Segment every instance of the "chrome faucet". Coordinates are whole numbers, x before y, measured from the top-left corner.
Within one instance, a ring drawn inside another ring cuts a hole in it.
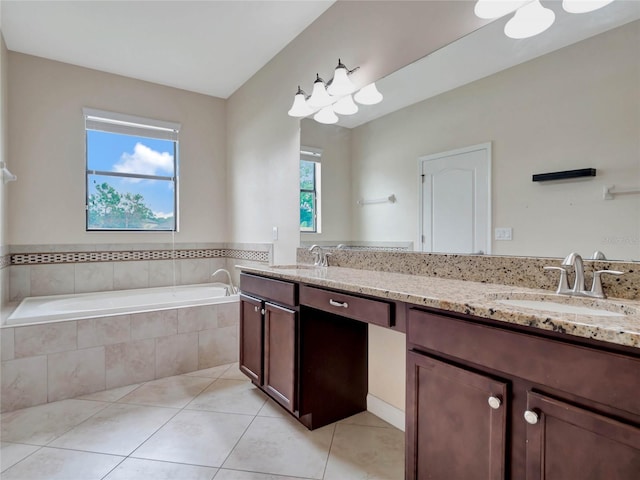
[[[327,253],[318,245],[313,245],[309,248],[309,252],[313,255],[314,261],[314,266],[328,267],[328,257],[329,253]]]
[[[573,287],[570,291],[572,295],[583,295],[585,292],[584,269],[583,258],[578,254],[572,251],[563,261],[561,266],[573,266],[575,275],[574,283]]]
[[[225,284],[226,288],[226,292],[227,296],[233,295],[238,293],[238,289],[233,284],[233,282],[230,274],[228,270],[222,268],[217,270],[210,276],[214,278],[217,274],[222,272],[226,274],[228,280],[228,284]]]
[[[594,272],[592,285],[590,290],[586,290],[585,286],[583,258],[578,254],[572,251],[562,262],[562,267],[544,267],[545,270],[560,270],[560,280],[556,293],[561,295],[580,296],[595,298],[606,298],[602,287],[601,276],[603,274],[622,275],[624,272],[613,270],[599,270]],[[573,266],[575,274],[574,284],[572,288],[569,288],[568,283],[566,266]]]

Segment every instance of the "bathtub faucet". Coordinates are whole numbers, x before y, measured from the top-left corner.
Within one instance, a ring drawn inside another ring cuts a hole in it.
[[[228,280],[228,284],[226,284],[226,290],[227,296],[236,294],[238,293],[238,289],[234,285],[230,274],[228,270],[222,268],[217,270],[211,275],[211,277],[215,277],[218,273],[224,272],[226,275]]]

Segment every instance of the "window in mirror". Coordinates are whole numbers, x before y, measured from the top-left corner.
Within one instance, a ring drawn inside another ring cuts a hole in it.
[[[319,162],[321,155],[321,151],[317,149],[301,148],[300,173],[300,231],[306,233],[320,233],[320,172],[321,166]]]

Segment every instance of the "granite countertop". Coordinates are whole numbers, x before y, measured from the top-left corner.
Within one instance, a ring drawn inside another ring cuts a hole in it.
[[[237,266],[240,270],[286,280],[330,288],[455,312],[587,338],[633,347],[640,348],[640,301],[635,300],[613,299],[602,300],[555,295],[552,291],[459,280],[338,267],[316,267],[308,265],[270,266],[259,267]],[[577,313],[562,313],[504,304],[504,300],[528,301],[543,300],[563,304],[603,310],[610,314],[624,314],[620,316],[608,316]]]

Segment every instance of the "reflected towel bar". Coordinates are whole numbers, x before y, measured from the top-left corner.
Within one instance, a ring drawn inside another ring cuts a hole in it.
[[[615,195],[638,194],[640,193],[640,187],[630,188],[618,188],[616,189],[614,185],[603,186],[603,200],[612,200]]]
[[[372,199],[359,199],[357,202],[358,205],[376,204],[387,203],[394,203],[396,202],[396,198],[394,194],[388,195],[390,196],[380,198]]]

